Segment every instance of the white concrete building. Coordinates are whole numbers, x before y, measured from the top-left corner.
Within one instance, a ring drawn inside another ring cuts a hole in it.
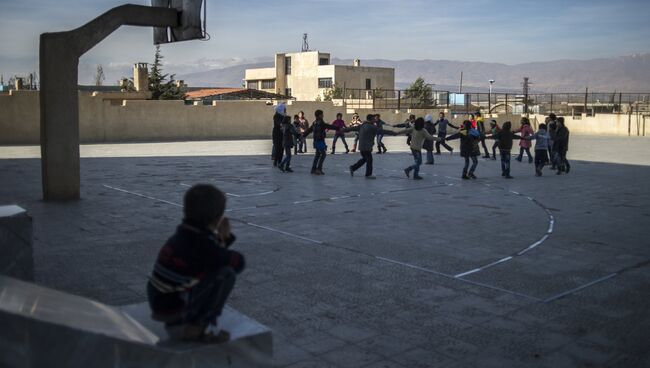
[[[275,55],[275,67],[250,69],[245,70],[245,88],[262,90],[268,92],[288,95],[302,101],[313,101],[323,98],[323,93],[335,87],[348,90],[362,90],[371,91],[375,89],[393,90],[395,85],[395,73],[394,68],[373,67],[361,67],[359,59],[355,60],[354,65],[330,65],[330,54],[317,51],[307,51],[294,53],[280,53]],[[359,96],[359,91],[354,91],[354,96]]]

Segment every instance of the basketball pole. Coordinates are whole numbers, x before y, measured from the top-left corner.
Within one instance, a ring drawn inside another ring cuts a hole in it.
[[[79,58],[86,52],[123,25],[155,27],[177,27],[179,20],[179,12],[175,9],[134,5],[129,4],[115,7],[84,25],[71,31],[40,34],[40,54],[39,58],[41,79],[40,102],[40,130],[42,190],[44,200],[78,200],[80,196],[80,148],[78,85],[78,68]]]

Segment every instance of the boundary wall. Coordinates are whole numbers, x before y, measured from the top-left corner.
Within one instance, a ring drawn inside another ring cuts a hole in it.
[[[80,106],[80,135],[82,143],[174,141],[195,140],[250,139],[270,138],[274,106],[262,101],[214,101],[212,105],[185,105],[183,101],[156,101],[143,99],[143,95],[136,93],[118,93],[79,92]],[[38,91],[12,91],[8,94],[0,94],[0,145],[25,145],[40,144],[40,112]],[[632,136],[645,135],[645,125],[648,115],[599,114],[591,117],[583,116],[577,118],[565,117],[567,125],[572,132],[579,134]],[[341,112],[347,122],[355,111],[363,118],[370,113],[378,112],[387,123],[393,124],[403,122],[411,113],[420,116],[430,113],[437,117],[438,110],[405,110],[399,111],[363,109],[353,110],[338,102],[288,101],[287,113],[293,115],[303,110],[308,120],[312,123],[314,110],[320,109],[324,111],[326,120],[330,122],[335,119],[336,113]],[[500,124],[509,119],[517,126],[521,115],[493,116]],[[543,115],[530,115],[535,126],[545,120]],[[449,116],[451,122],[458,125],[465,116]]]

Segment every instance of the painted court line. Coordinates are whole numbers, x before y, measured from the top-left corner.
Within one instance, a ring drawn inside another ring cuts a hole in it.
[[[588,283],[569,290],[543,300],[546,303],[554,301],[592,286],[610,279],[618,275],[618,273],[613,273],[598,279],[592,281]]]
[[[178,207],[183,207],[180,204],[153,197],[146,195],[130,191],[123,189],[110,186],[104,184],[103,186],[110,189],[121,192],[137,196],[139,197],[148,199],[164,203]]]
[[[252,223],[242,220],[235,218],[230,218],[231,220],[242,223],[249,226],[262,229],[292,237],[303,240],[309,242],[319,244],[323,244],[323,242],[287,232],[261,225]],[[132,195],[151,200],[164,203],[178,207],[183,207],[180,204],[164,200],[158,198],[143,194],[107,185],[104,184],[103,186],[110,189]]]
[[[536,248],[545,242],[553,232],[554,230],[555,219],[550,210],[543,205],[543,204],[532,197],[524,195],[519,192],[500,187],[500,186],[483,183],[482,184],[487,187],[492,187],[503,190],[515,195],[524,197],[535,204],[537,206],[544,210],[547,215],[549,224],[546,233],[539,239],[525,248],[509,256],[488,264],[464,272],[458,273],[455,277],[459,278],[473,274],[511,260],[524,254]]]
[[[536,301],[542,301],[542,299],[510,290],[482,283],[464,279],[456,277],[452,275],[443,273],[429,269],[407,263],[398,261],[383,257],[375,256],[375,259],[389,263],[417,270],[436,275],[466,283],[473,285],[490,289]]]
[[[280,230],[265,226],[252,223],[238,220],[236,220],[250,226],[281,234],[303,240],[309,242],[321,245],[323,244],[323,242],[298,235],[290,233]]]

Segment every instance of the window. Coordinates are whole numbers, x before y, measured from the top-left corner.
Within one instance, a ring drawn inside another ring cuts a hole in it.
[[[263,80],[261,89],[275,89],[275,80]]]
[[[291,61],[291,57],[285,57],[285,73],[286,75],[290,75],[291,74],[292,66]]]
[[[319,58],[319,65],[329,65],[329,58]]]
[[[286,88],[285,91],[285,96],[292,96],[292,89],[290,88]]]
[[[258,81],[254,80],[250,80],[252,81],[247,81],[247,88],[250,89],[258,89]]]
[[[333,83],[332,82],[332,78],[319,78],[318,81],[318,88],[332,88]]]
[[[371,90],[372,88],[372,86],[371,79],[366,79],[366,90]]]

